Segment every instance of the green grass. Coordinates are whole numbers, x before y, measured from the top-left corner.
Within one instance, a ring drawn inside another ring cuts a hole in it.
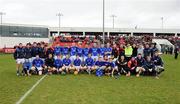
[[[69,104],[67,103],[74,104],[153,104],[151,103],[158,104],[180,104],[180,60],[174,60],[172,56],[168,56],[164,55],[163,59],[165,63],[165,67],[166,71],[162,74],[159,80],[158,80],[153,77],[143,77],[137,78],[134,76],[128,78],[123,75],[120,79],[116,79],[108,77],[103,77],[99,78],[94,76],[84,75],[80,75],[76,76],[72,75],[61,76],[59,75],[47,76],[30,94],[22,103],[25,104]],[[17,77],[15,71],[15,61],[13,60],[11,55],[0,55],[0,104],[12,104],[19,100],[19,98],[39,80],[42,76],[22,77]]]

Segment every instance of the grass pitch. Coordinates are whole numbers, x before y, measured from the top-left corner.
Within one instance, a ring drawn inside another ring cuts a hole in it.
[[[161,76],[159,80],[158,80],[153,77],[144,77],[136,78],[135,76],[127,77],[123,76],[118,79],[111,78],[106,76],[99,78],[93,75],[89,76],[90,75],[76,75],[78,76],[70,75],[63,76],[59,75],[54,75],[45,77],[35,89],[23,100],[22,104],[153,104],[151,103],[158,104],[180,104],[180,59],[176,60],[173,59],[173,56],[168,55],[164,55],[163,59],[165,63],[165,72]],[[18,77],[16,76],[15,63],[11,55],[0,54],[0,104],[13,104],[17,102],[42,76],[36,76],[26,77],[22,76]]]

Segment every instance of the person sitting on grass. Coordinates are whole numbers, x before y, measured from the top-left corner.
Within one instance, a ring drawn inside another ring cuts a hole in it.
[[[63,63],[62,59],[61,61],[61,56],[57,56],[57,58],[54,62],[54,70],[56,70],[58,74],[62,73],[63,69],[62,71]]]
[[[118,70],[121,74],[122,73],[126,74],[126,76],[129,76],[128,72],[129,74],[129,68],[127,66],[127,61],[125,59],[124,55],[122,56],[120,56],[116,62],[117,67],[118,65]]]
[[[93,66],[94,66],[94,61],[92,57],[91,58],[91,54],[89,54],[87,59],[85,61],[86,70],[90,76]]]
[[[142,57],[141,53],[139,53],[136,59],[137,63],[136,74],[137,72],[136,77],[139,77],[141,73],[143,73],[145,70],[143,67],[145,63],[145,59]]]
[[[155,65],[150,56],[147,56],[144,67],[146,71],[146,74],[155,76],[158,80],[158,76],[156,75],[158,75],[156,70],[155,69]]]
[[[31,70],[37,74],[40,75],[42,75],[44,63],[42,59],[39,58],[39,55],[36,55],[36,58],[34,60],[33,59],[32,66]]]
[[[69,70],[72,62],[71,61],[68,54],[67,56],[66,54],[66,58],[63,59],[63,65],[62,70],[65,70],[68,74],[69,72]]]
[[[30,71],[32,66],[30,60],[26,59],[25,58],[25,62],[23,64],[23,71],[25,76],[31,76]]]
[[[56,71],[53,69],[54,65],[54,59],[52,55],[53,54],[49,54],[48,58],[45,59],[45,68],[49,75],[50,75]]]
[[[109,60],[109,64],[108,71],[110,76],[110,73],[113,78],[114,76],[114,71],[118,72],[118,68],[116,64],[113,60],[115,58],[111,57]],[[120,75],[120,73],[117,73],[117,75]]]
[[[152,59],[155,65],[155,69],[158,73],[158,77],[160,73],[164,71],[164,69],[163,64],[164,64],[160,56],[159,57],[159,53],[160,52],[156,51]]]
[[[128,64],[128,68],[131,70],[128,72],[128,76],[130,76],[132,74],[136,74],[136,72],[137,62],[134,57],[133,57],[129,60]]]

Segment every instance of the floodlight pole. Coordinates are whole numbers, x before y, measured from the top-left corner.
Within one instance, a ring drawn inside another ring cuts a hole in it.
[[[1,24],[4,23],[2,21],[3,15],[6,15],[6,13],[2,12],[0,12]]]
[[[63,16],[63,14],[59,12],[56,16],[60,17],[59,18],[59,30],[58,34],[60,35],[61,22],[61,16]]]
[[[115,26],[114,27],[115,23],[115,19],[117,16],[113,14],[114,15],[109,16],[112,17],[113,21],[113,30]]]
[[[162,30],[164,27],[164,17],[161,17],[162,25]]]
[[[103,0],[103,44],[105,44],[105,0]]]

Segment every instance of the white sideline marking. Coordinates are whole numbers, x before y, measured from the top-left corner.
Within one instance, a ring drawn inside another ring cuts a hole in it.
[[[27,91],[16,103],[17,104],[21,104],[24,99],[28,96],[39,83],[48,75],[45,75],[40,79]]]

